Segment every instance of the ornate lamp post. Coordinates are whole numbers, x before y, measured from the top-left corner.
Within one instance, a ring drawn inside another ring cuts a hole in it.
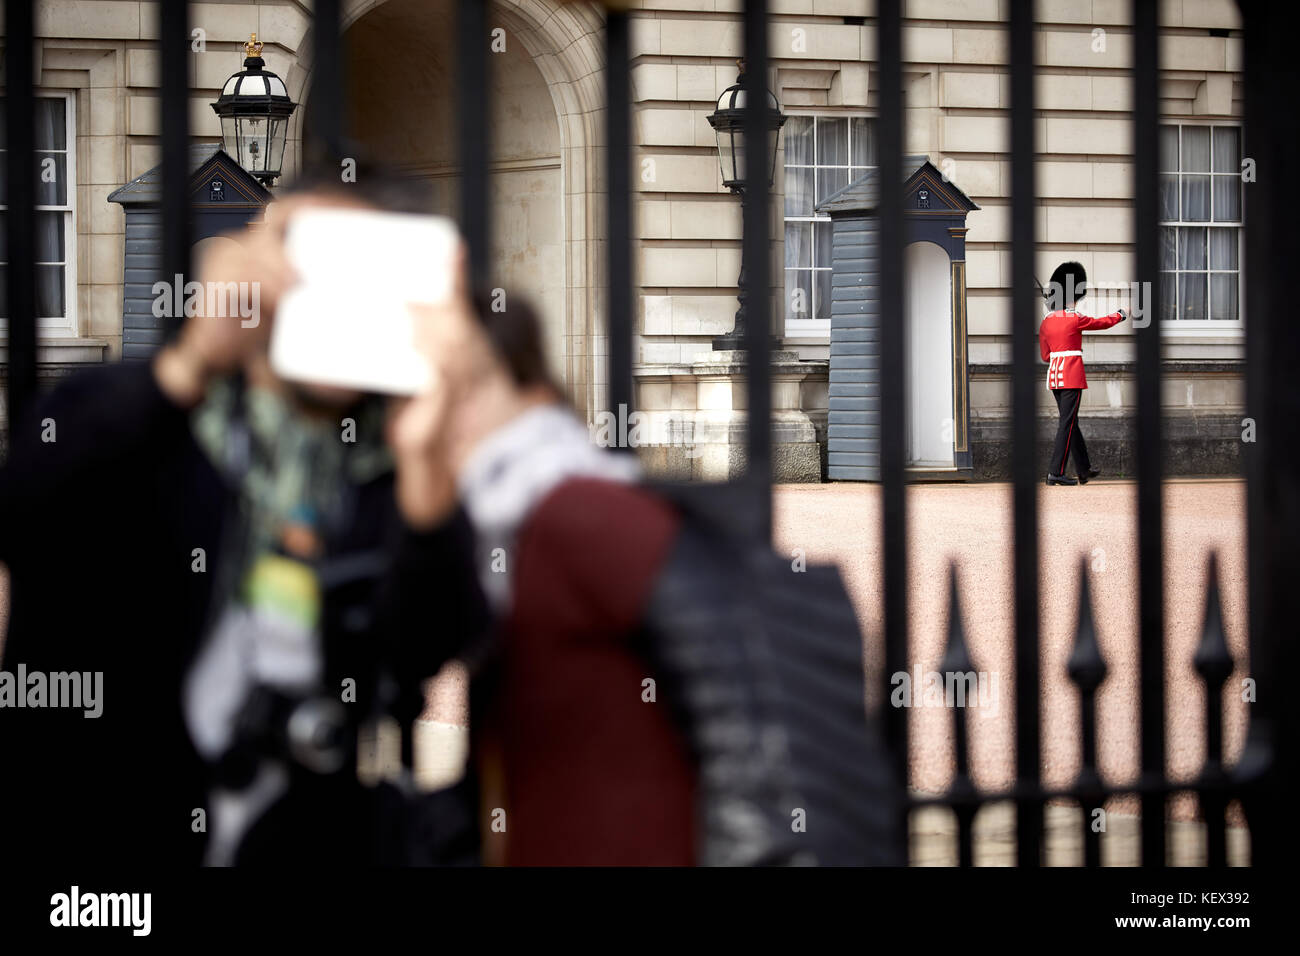
[[[745,187],[749,179],[745,164],[744,134],[746,93],[744,88],[745,62],[742,58],[738,61],[739,73],[736,83],[723,91],[717,102],[715,111],[706,118],[715,131],[723,185],[741,198],[743,216]],[[737,350],[743,348],[746,318],[745,268],[742,254],[742,264],[739,279],[739,308],[736,313],[733,329],[729,334],[713,339],[714,350]],[[780,109],[780,104],[772,91],[766,91],[767,107],[766,127],[768,131],[770,160],[765,171],[769,187],[773,182],[780,130],[786,120]]]
[[[217,101],[210,105],[221,119],[223,149],[245,169],[269,187],[281,173],[289,119],[298,105],[289,98],[283,79],[264,68],[265,62],[261,56],[263,45],[253,33],[245,46],[244,69],[227,80]]]

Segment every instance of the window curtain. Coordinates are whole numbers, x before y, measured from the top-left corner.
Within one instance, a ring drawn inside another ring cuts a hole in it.
[[[1206,127],[1182,127],[1182,189],[1181,193],[1182,211],[1182,222],[1198,222],[1209,221],[1211,217],[1210,196],[1210,129]]]
[[[814,156],[813,145],[813,117],[793,116],[787,120],[784,131],[784,196],[785,216],[812,216],[813,210],[814,172],[811,168]]]
[[[35,200],[38,206],[68,206],[66,104],[63,99],[45,97],[35,100],[36,183]],[[66,317],[65,287],[67,214],[59,211],[41,211],[36,214],[36,305],[38,318]],[[4,215],[0,212],[0,316],[7,317],[7,254]],[[0,202],[7,203],[7,162],[0,166]]]

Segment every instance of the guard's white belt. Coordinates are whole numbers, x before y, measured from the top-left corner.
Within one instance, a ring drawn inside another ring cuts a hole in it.
[[[1081,350],[1068,350],[1066,351],[1053,351],[1049,353],[1049,358],[1054,358],[1068,356],[1082,356],[1083,354]]]

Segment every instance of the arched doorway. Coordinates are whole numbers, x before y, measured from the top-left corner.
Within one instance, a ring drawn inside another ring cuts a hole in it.
[[[905,253],[908,409],[906,461],[909,467],[930,468],[950,468],[954,467],[953,366],[951,265],[948,253],[935,242],[911,242]]]
[[[458,171],[456,167],[454,12],[452,3],[423,0],[388,0],[361,16],[345,33],[349,135],[370,153],[402,169],[429,179],[434,187],[436,212],[455,216],[458,206]],[[547,84],[520,39],[503,26],[492,56],[492,103],[493,285],[529,298],[543,319],[548,357],[558,376],[564,373],[565,279],[563,236],[563,191],[559,126]]]

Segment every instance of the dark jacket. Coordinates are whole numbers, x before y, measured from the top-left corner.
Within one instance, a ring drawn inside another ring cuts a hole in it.
[[[0,558],[11,570],[11,617],[3,655],[3,670],[103,672],[103,714],[92,720],[76,710],[0,708],[0,853],[13,866],[25,858],[144,864],[194,864],[202,858],[205,835],[194,830],[195,810],[204,807],[208,776],[190,743],[181,712],[181,683],[208,625],[214,580],[221,565],[223,529],[232,515],[233,494],[190,434],[188,416],[161,393],[148,364],[99,367],[72,377],[43,399],[29,419],[15,423],[9,459],[0,473]],[[344,677],[356,678],[357,700],[347,711],[355,725],[381,708],[418,714],[419,680],[431,674],[485,623],[486,609],[472,569],[470,532],[462,515],[429,534],[412,533],[399,519],[389,475],[355,489],[352,519],[326,552],[356,568],[324,593],[325,686],[337,688]],[[260,857],[299,864],[373,860],[373,821],[364,818],[370,797],[357,785],[354,760],[328,777],[295,772],[294,802],[278,814],[274,833],[255,840]],[[400,674],[401,700],[394,702],[379,693],[383,673]],[[205,551],[206,572],[191,570],[198,548]],[[41,440],[52,423],[55,441]]]

